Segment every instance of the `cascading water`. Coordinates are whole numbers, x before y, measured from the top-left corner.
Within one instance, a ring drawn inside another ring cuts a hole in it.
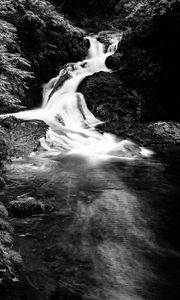
[[[103,44],[98,41],[95,37],[88,37],[90,44],[87,58],[81,62],[67,64],[65,68],[61,70],[58,76],[52,79],[44,86],[42,107],[34,110],[20,112],[12,114],[18,118],[27,120],[36,119],[43,120],[49,127],[45,138],[40,140],[42,146],[48,151],[48,155],[57,155],[63,152],[72,154],[73,153],[90,156],[89,157],[105,159],[122,157],[128,159],[132,159],[136,157],[137,151],[144,156],[148,156],[150,152],[138,147],[131,142],[126,140],[118,141],[116,136],[107,133],[101,134],[95,130],[95,126],[102,123],[90,112],[87,106],[83,95],[76,92],[81,81],[87,76],[100,71],[111,72],[105,65],[105,61],[108,56],[113,54],[117,48],[118,42],[117,38],[114,39],[106,52]]]
[[[89,110],[82,94],[76,92],[79,84],[86,76],[101,70],[108,71],[104,63],[106,57],[114,52],[117,46],[117,41],[111,44],[106,52],[104,46],[91,36],[88,57],[84,61],[73,64],[68,64],[65,69],[61,70],[58,76],[52,79],[43,88],[43,102],[41,108],[29,111],[20,112],[12,115],[25,120],[37,119],[45,121],[49,126],[46,137],[41,140],[41,144],[47,151],[41,152],[30,158],[14,159],[12,165],[8,167],[6,195],[2,201],[10,208],[11,203],[15,203],[14,209],[9,211],[13,214],[18,212],[18,218],[14,217],[10,219],[15,230],[13,250],[17,250],[22,256],[23,266],[19,283],[13,282],[13,289],[10,295],[18,295],[18,299],[73,299],[126,300],[178,299],[180,292],[179,283],[179,220],[178,149],[167,153],[166,146],[161,153],[161,159],[124,164],[124,162],[97,164],[101,159],[134,159],[140,155],[148,157],[149,151],[139,147],[131,142],[124,140],[119,141],[115,136],[107,133],[101,134],[95,130],[95,126],[101,123]],[[79,153],[79,157],[75,156],[57,157],[61,153]],[[85,157],[95,159],[95,164],[89,164]],[[47,155],[51,159],[44,159],[41,155]],[[32,212],[33,218],[28,216]]]

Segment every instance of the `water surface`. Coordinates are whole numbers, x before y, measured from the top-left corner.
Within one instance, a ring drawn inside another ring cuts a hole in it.
[[[179,201],[180,191],[178,174],[180,168],[179,147],[160,148],[155,149],[156,153],[152,158],[129,161],[104,162],[100,164],[91,164],[84,158],[76,156],[65,156],[54,160],[37,157],[15,160],[8,172],[8,188],[5,197],[10,200],[25,192],[52,205],[54,210],[43,215],[22,219],[12,219],[16,234],[14,247],[22,255],[24,266],[21,272],[21,281],[17,284],[16,293],[20,299],[31,299],[35,300],[56,299],[70,300],[83,299],[113,300],[150,299],[178,299],[180,291],[179,283],[180,275],[180,237],[179,233],[180,207]]]

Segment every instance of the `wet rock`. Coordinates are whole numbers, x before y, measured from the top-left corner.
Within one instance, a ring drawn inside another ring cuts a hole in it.
[[[137,157],[141,157],[140,148],[139,146],[133,143],[129,140],[125,140],[121,141],[121,146],[120,150],[119,147],[116,149],[114,149],[108,153],[111,155],[118,155],[119,157],[123,156],[121,157],[130,157],[128,158]]]
[[[107,123],[123,121],[132,121],[140,119],[141,114],[142,100],[139,96],[137,92],[128,90],[116,73],[100,72],[88,77],[79,85],[78,91],[83,93],[87,102],[88,107],[93,112],[96,117],[105,122],[106,130],[108,126]]]
[[[106,48],[107,49],[110,44],[116,39],[118,39],[120,41],[122,39],[123,33],[122,31],[108,30],[106,31],[100,31],[97,36],[97,38],[100,42],[104,44]]]
[[[143,123],[139,122],[137,123],[129,123],[127,124],[123,123],[119,124],[119,129],[117,129],[117,124],[114,124],[116,134],[124,138],[128,138],[136,142],[140,145],[142,146],[165,145],[171,144],[178,145],[180,144],[180,124],[176,122],[155,122]]]
[[[105,62],[105,63],[107,67],[108,68],[112,70],[116,70],[119,69],[120,63],[123,62],[123,52],[119,52],[121,53],[114,54],[108,57],[107,58]]]
[[[105,123],[99,127],[99,130],[113,133],[123,138],[131,139],[141,145],[166,144],[174,144],[178,145],[180,142],[180,123],[171,121],[167,122],[165,121],[153,122],[142,122],[146,119],[147,115],[152,113],[152,117],[158,119],[160,106],[158,106],[150,91],[151,102],[150,99],[147,106],[147,100],[143,98],[139,91],[134,88],[127,87],[120,79],[117,73],[108,73],[100,72],[86,78],[79,87],[79,91],[84,93],[89,108],[91,109],[95,116]],[[162,115],[163,110],[161,112]]]
[[[87,50],[90,46],[90,42],[88,38],[85,38],[84,41],[85,47],[87,47]]]
[[[17,199],[10,202],[9,205],[8,210],[13,216],[20,217],[29,217],[33,215],[34,214],[40,214],[45,212],[49,208],[41,201],[36,199],[36,198],[29,196],[27,195],[29,194],[24,194],[22,195],[17,197]]]
[[[5,160],[9,157],[19,157],[23,156],[28,155],[38,146],[39,140],[42,136],[43,138],[48,128],[44,122],[36,120],[32,121],[27,121],[16,119],[13,115],[3,120],[0,120],[0,133],[3,132],[0,135],[0,160],[4,158]],[[4,122],[9,122],[11,125],[8,129],[5,124],[4,127]]]
[[[123,35],[122,41],[119,44],[118,49],[113,57],[108,57],[106,63],[109,68],[118,69],[117,73],[126,86],[130,89],[137,89],[139,93],[145,102],[143,114],[143,120],[147,121],[169,120],[180,121],[180,114],[177,108],[179,101],[179,84],[180,78],[179,74],[180,62],[179,58],[180,46],[179,38],[180,22],[180,3],[177,1],[171,1],[173,2],[170,9],[164,9],[160,14],[160,3],[158,9],[158,1],[151,6],[150,10],[157,5],[157,10],[153,10],[153,14],[144,12],[144,18],[137,14],[134,18],[140,18],[135,27],[132,26],[132,30]],[[119,55],[123,52],[124,54],[123,59]]]

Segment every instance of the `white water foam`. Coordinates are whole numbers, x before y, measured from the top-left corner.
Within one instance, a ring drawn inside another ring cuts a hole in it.
[[[58,155],[63,152],[70,154],[78,154],[89,157],[89,159],[101,159],[105,160],[114,158],[133,159],[137,157],[137,154],[142,155],[149,156],[151,153],[144,150],[128,140],[120,140],[114,135],[107,133],[101,134],[94,128],[102,122],[93,115],[88,108],[84,96],[80,93],[76,92],[79,85],[85,77],[100,71],[111,72],[105,65],[105,59],[116,51],[118,43],[118,39],[114,39],[106,52],[103,44],[98,41],[95,37],[88,37],[90,42],[90,46],[87,57],[84,61],[75,63],[69,64],[62,70],[59,73],[59,75],[50,80],[43,88],[43,100],[41,108],[37,109],[10,114],[20,119],[29,120],[35,119],[42,120],[49,126],[46,136],[40,140],[42,146],[48,151],[48,155]],[[63,84],[56,88],[59,84],[57,83],[63,80]]]

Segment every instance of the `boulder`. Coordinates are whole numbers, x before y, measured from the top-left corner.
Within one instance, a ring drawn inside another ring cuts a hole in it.
[[[132,121],[139,120],[141,112],[141,105],[142,100],[135,91],[129,91],[123,83],[119,78],[119,76],[115,73],[99,72],[85,78],[83,82],[79,85],[78,91],[84,94],[88,107],[92,111],[94,115],[102,121],[110,125],[111,122],[128,121]],[[108,130],[108,125],[107,125],[105,130]]]
[[[44,122],[37,120],[29,121],[19,120],[12,116],[10,116],[3,120],[0,120],[0,160],[2,159],[6,160],[10,157],[17,157],[26,156],[33,152],[32,151],[36,150],[39,143],[39,139],[44,136],[46,132],[48,127]],[[9,124],[8,129],[6,124]]]
[[[13,216],[20,217],[29,217],[33,215],[34,214],[40,214],[45,212],[48,208],[42,201],[35,199],[37,198],[32,197],[27,194],[23,194],[23,195],[17,197],[17,199],[10,202],[9,205],[8,210]]]
[[[180,113],[177,109],[179,102],[179,86],[180,78],[179,74],[180,62],[179,58],[180,48],[179,34],[180,28],[180,3],[177,1],[173,1],[174,3],[170,9],[165,9],[160,13],[158,9],[149,17],[148,12],[143,17],[139,16],[139,24],[137,23],[135,27],[125,33],[121,41],[115,54],[107,58],[106,63],[107,67],[113,70],[118,70],[117,73],[120,78],[129,89],[136,89],[144,101],[145,105],[144,104],[143,120],[148,121],[169,120],[180,121]],[[123,57],[120,56],[123,52]]]
[[[121,53],[117,53],[107,57],[105,63],[107,67],[108,68],[112,70],[118,70],[120,68],[120,64],[123,63],[123,52],[119,52]]]

